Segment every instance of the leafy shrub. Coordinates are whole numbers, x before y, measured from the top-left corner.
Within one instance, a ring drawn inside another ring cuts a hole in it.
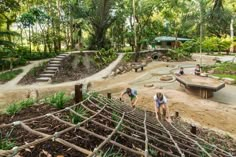
[[[19,112],[23,109],[31,106],[35,103],[35,100],[31,98],[24,100],[10,104],[7,108],[6,110],[6,114],[10,115],[14,115]]]
[[[71,113],[70,116],[71,122],[74,124],[78,124],[78,123],[83,121],[83,118],[73,113]],[[80,115],[86,117],[88,114],[87,110],[82,107],[78,107],[80,108],[75,109],[75,112]]]
[[[9,140],[9,138],[14,128],[13,127],[9,133],[8,131],[5,137],[3,137],[1,130],[0,133],[0,150],[10,150],[11,149],[16,145],[14,141]]]
[[[58,54],[53,52],[49,53],[51,52],[32,52],[30,53],[29,47],[19,46],[17,49],[17,55],[27,60],[36,60],[50,58],[57,56]]]
[[[71,100],[71,97],[65,95],[65,92],[60,92],[56,93],[53,95],[47,98],[46,97],[46,102],[55,107],[59,109],[60,109],[64,108],[65,104],[66,103]]]
[[[129,62],[133,60],[134,58],[132,53],[130,53],[126,52],[123,58],[126,62]]]
[[[110,49],[106,51],[105,49],[102,49],[99,51],[94,55],[93,59],[100,68],[101,66],[106,65],[112,62],[117,56],[117,55],[113,49]]]
[[[35,99],[29,98],[29,99],[21,101],[18,103],[21,109],[30,107],[31,106],[35,103]]]

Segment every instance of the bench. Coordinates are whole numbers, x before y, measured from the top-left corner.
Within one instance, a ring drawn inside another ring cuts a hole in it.
[[[136,73],[138,70],[138,69],[142,69],[140,70],[143,71],[145,65],[136,65],[132,68],[135,70]]]

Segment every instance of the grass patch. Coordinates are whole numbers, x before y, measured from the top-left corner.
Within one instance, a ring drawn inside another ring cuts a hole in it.
[[[222,78],[231,78],[236,80],[236,75],[224,74],[213,74],[213,76],[216,76]]]
[[[8,106],[6,110],[6,114],[9,115],[14,115],[20,111],[25,108],[27,108],[31,106],[35,103],[35,100],[31,98],[29,98],[29,99],[13,103]]]
[[[21,69],[17,69],[19,70],[15,70],[6,72],[0,74],[0,81],[5,82],[9,81],[16,77],[18,75],[24,71]]]
[[[60,92],[56,93],[53,95],[47,98],[46,97],[46,102],[55,107],[59,109],[60,109],[64,108],[66,103],[70,101],[72,98],[68,96],[65,95],[65,92]]]

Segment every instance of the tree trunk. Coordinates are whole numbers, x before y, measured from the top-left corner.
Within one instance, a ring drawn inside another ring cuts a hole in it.
[[[231,41],[230,52],[233,53],[234,51],[234,28],[233,27],[234,21],[233,17],[232,17],[230,25],[230,31]]]
[[[29,26],[29,40],[30,50],[30,54],[32,52],[31,49],[31,26]]]

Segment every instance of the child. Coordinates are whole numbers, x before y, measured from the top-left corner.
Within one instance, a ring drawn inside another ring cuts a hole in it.
[[[167,104],[167,99],[162,93],[158,92],[158,94],[157,92],[155,96],[154,94],[154,105],[156,114],[156,118],[159,119],[159,112],[160,108],[162,108],[164,113],[166,113],[165,118],[168,122],[171,122],[170,118],[169,111]]]
[[[126,91],[122,92],[120,97],[122,98],[120,98],[122,101],[123,96],[126,94],[130,97],[131,101],[131,104],[133,108],[134,108],[136,104],[138,99],[137,94],[137,90],[129,88],[127,88]]]
[[[200,65],[198,64],[197,64],[194,72],[196,76],[197,75],[200,75],[201,73]]]
[[[179,75],[180,73],[180,75],[184,75],[184,68],[182,67],[180,67]]]

